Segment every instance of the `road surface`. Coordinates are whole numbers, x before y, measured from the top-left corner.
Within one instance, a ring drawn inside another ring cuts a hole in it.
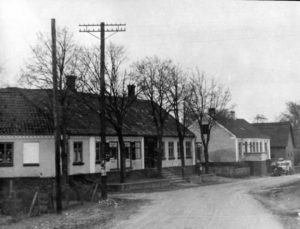
[[[114,222],[113,229],[203,229],[269,229],[280,229],[285,228],[273,214],[250,195],[248,191],[261,189],[261,188],[275,185],[300,179],[299,175],[275,177],[269,177],[234,181],[229,183],[191,188],[171,191],[151,193],[122,194],[118,197],[134,199],[149,199],[150,203],[144,206],[127,220],[118,221]]]

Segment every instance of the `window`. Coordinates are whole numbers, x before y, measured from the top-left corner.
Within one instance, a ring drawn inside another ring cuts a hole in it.
[[[267,142],[265,142],[265,153],[268,153]]]
[[[186,158],[192,158],[191,146],[191,142],[190,141],[186,141],[185,143],[186,149]]]
[[[109,154],[110,158],[117,160],[118,158],[118,143],[116,142],[109,142]]]
[[[38,166],[39,164],[39,143],[24,143],[23,146],[23,165],[26,166]]]
[[[248,143],[247,142],[243,143],[245,144],[245,153],[249,152],[248,151]]]
[[[256,144],[255,150],[256,148],[255,152],[259,152],[259,147],[258,149],[259,145],[257,141],[255,144]]]
[[[96,142],[96,163],[102,162],[101,161],[101,142]]]
[[[13,143],[5,143],[1,142],[0,145],[0,166],[12,166],[13,164]]]
[[[238,146],[239,157],[241,160],[243,152],[242,151],[242,147],[243,143],[241,141],[240,143],[239,141]]]
[[[180,149],[180,144],[181,143],[177,142],[177,156],[179,160],[181,158]]]
[[[165,160],[166,159],[165,150],[165,143],[166,142],[162,141],[162,159]]]
[[[132,158],[133,160],[140,159],[141,159],[141,143],[139,142],[132,142],[132,147],[133,145],[132,150],[133,154],[132,152]]]
[[[260,147],[260,152],[263,152],[262,147],[262,142],[259,143]]]
[[[83,165],[83,151],[82,142],[74,142],[73,144],[74,156],[74,160],[73,165]]]
[[[126,159],[130,159],[130,153],[131,155],[130,151],[131,146],[130,148],[131,145],[130,142],[126,142],[124,143],[125,145],[125,157]]]
[[[169,159],[174,159],[175,158],[174,155],[174,142],[168,142],[168,149],[169,155]]]
[[[249,143],[250,147],[250,152],[249,150],[250,153],[253,152],[253,146],[252,142]]]

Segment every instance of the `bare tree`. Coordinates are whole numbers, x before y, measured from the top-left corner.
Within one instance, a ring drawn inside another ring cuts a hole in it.
[[[52,62],[51,51],[51,39],[49,34],[38,33],[36,45],[31,47],[31,58],[25,63],[25,67],[21,71],[21,75],[20,82],[28,86],[36,88],[52,88],[52,70],[51,66]],[[73,40],[73,34],[66,28],[57,28],[57,59],[58,81],[58,88],[61,93],[66,93],[64,89],[66,88],[66,75],[75,75],[78,64],[78,56],[80,48],[77,46]]]
[[[205,166],[205,172],[208,173],[209,171],[209,158],[208,149],[210,138],[210,134],[212,129],[215,124],[215,118],[226,109],[231,98],[229,90],[224,88],[216,83],[216,81],[205,76],[205,73],[200,73],[198,69],[193,75],[189,87],[190,94],[188,100],[188,108],[191,113],[195,119],[198,125],[201,134],[201,138],[204,150]]]
[[[127,86],[131,84],[130,77],[122,67],[126,59],[125,52],[123,47],[111,44],[107,46],[106,57],[105,70],[106,78],[106,89],[105,93],[106,101],[106,118],[113,127],[117,134],[120,147],[120,163],[121,167],[120,174],[120,181],[122,184],[125,180],[126,175],[125,160],[125,144],[123,138],[123,133],[124,121],[127,115],[129,109],[135,101],[135,96],[129,96],[127,92]],[[81,61],[81,67],[79,79],[83,92],[87,92],[92,94],[97,95],[99,103],[97,107],[90,104],[89,108],[100,116],[101,114],[99,109],[101,96],[100,95],[101,87],[100,83],[99,58],[99,50],[95,49],[87,49],[82,56]]]
[[[72,92],[67,87],[66,80],[68,75],[75,75],[78,67],[78,56],[80,48],[74,43],[72,35],[67,28],[57,28],[57,63],[58,81],[57,85],[59,110],[58,114],[59,118],[59,122],[58,124],[63,137],[61,144],[62,172],[63,178],[63,182],[67,184],[68,170],[68,160],[67,137],[67,126],[70,115],[70,99],[72,96]],[[52,56],[51,39],[50,34],[39,33],[37,36],[37,42],[35,46],[31,47],[31,57],[27,62],[21,72],[20,83],[31,88],[51,89],[53,85],[52,78]],[[48,112],[52,114],[52,107],[51,103],[52,99],[52,93],[48,90],[48,96],[49,100],[44,104],[48,107]],[[36,103],[39,101],[31,101]]]
[[[187,101],[187,96],[188,92],[187,91],[186,76],[182,69],[174,65],[172,65],[170,77],[168,77],[169,85],[167,93],[167,99],[170,104],[170,111],[173,115],[175,119],[176,123],[176,127],[178,135],[179,141],[179,146],[180,150],[179,151],[181,159],[182,177],[184,177],[185,169],[184,145],[184,140],[186,132],[186,113],[187,109],[186,105]]]
[[[149,101],[151,105],[151,110],[154,123],[156,128],[157,136],[157,153],[158,151],[157,166],[159,175],[161,175],[162,168],[163,144],[162,140],[164,133],[164,126],[170,111],[171,111],[172,107],[167,99],[168,95],[167,94],[169,90],[169,85],[168,78],[170,77],[172,69],[172,65],[170,60],[162,60],[157,57],[147,57],[141,61],[134,64],[133,67],[133,73],[136,78],[136,82],[141,91],[141,95]]]
[[[114,128],[117,134],[120,147],[120,162],[121,166],[120,181],[122,184],[125,180],[126,176],[126,170],[125,145],[123,137],[123,131],[125,118],[126,118],[130,107],[132,106],[136,99],[135,87],[132,82],[129,76],[126,72],[121,70],[122,65],[125,60],[125,53],[123,47],[110,44],[107,50],[107,56],[108,62],[106,66],[107,82],[107,93],[106,91],[108,101],[107,105],[107,109],[108,119]]]
[[[262,123],[268,120],[267,119],[263,114],[257,114],[254,118],[253,122],[258,123]]]
[[[287,102],[286,104],[287,110],[280,115],[279,120],[280,121],[289,121],[294,129],[294,127],[299,127],[300,125],[300,104],[296,102]]]

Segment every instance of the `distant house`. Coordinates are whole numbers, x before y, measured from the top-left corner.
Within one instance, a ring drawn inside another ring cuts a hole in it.
[[[267,170],[266,166],[266,162],[270,157],[270,139],[267,135],[263,134],[256,128],[243,119],[234,119],[221,120],[217,120],[211,131],[210,140],[208,149],[209,155],[209,161],[213,163],[224,163],[247,162],[251,167],[251,173],[254,175],[258,175],[265,174]],[[199,151],[202,144],[199,127],[197,121],[188,128],[196,135],[196,151]],[[201,159],[203,162],[203,157]]]
[[[257,128],[263,133],[271,137],[271,159],[274,160],[279,160],[277,159],[282,158],[293,161],[294,163],[294,153],[295,151],[294,136],[292,128],[289,122],[274,122],[270,123],[256,123],[252,124],[252,126]]]
[[[54,132],[51,120],[51,112],[48,105],[51,100],[52,94],[51,90],[36,89],[4,88],[0,90],[0,177],[53,177],[55,173],[54,138],[53,134]],[[72,114],[67,122],[67,128],[69,155],[69,174],[92,174],[100,172],[100,123],[98,114],[89,110],[88,106],[74,99],[72,102],[72,108],[69,112]],[[156,139],[156,131],[151,114],[151,107],[149,101],[136,99],[129,111],[125,120],[124,131],[126,166],[128,170],[142,170],[148,168],[155,168],[157,164]],[[177,167],[181,166],[181,162],[178,151],[178,140],[175,121],[170,115],[166,121],[166,125],[163,138],[165,156],[164,154],[163,167]],[[107,166],[110,171],[118,171],[120,167],[120,149],[118,139],[115,131],[110,124],[107,124],[107,139],[109,154],[109,159]],[[194,134],[187,130],[187,134],[184,144],[185,159],[187,167],[195,165],[194,144]],[[97,105],[98,103],[95,96],[91,96],[90,101]],[[80,96],[79,92],[76,96]]]

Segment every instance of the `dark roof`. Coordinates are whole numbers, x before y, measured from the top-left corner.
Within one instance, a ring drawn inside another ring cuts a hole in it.
[[[19,89],[13,88],[8,88],[4,89],[0,89],[0,134],[3,135],[9,134],[10,135],[36,135],[51,134],[53,133],[53,129],[50,121],[49,114],[40,111],[41,107],[36,107],[32,102],[27,99],[21,94]],[[32,90],[33,94],[36,94],[37,90]],[[38,98],[36,95],[32,97]]]
[[[241,138],[269,138],[268,135],[262,134],[258,129],[254,127],[244,119],[228,119],[224,120],[218,120],[218,122],[236,136],[236,137]]]
[[[5,88],[0,90],[0,135],[46,135],[53,134],[53,130],[51,110],[50,106],[52,98],[52,90],[42,89]],[[87,95],[88,101],[98,110],[99,104],[96,95],[77,93],[72,99],[71,105],[68,112],[71,114],[68,118],[67,123],[67,130],[69,134],[78,135],[99,135],[100,131],[100,119],[98,114],[90,109],[86,104],[87,100],[78,99],[79,96]],[[156,129],[151,114],[151,109],[150,102],[146,100],[141,100],[137,99],[130,108],[124,122],[123,134],[129,136],[156,136]],[[164,132],[164,136],[177,136],[176,125],[175,120],[169,115],[166,121]],[[116,133],[112,125],[107,122],[107,135],[115,135]],[[191,132],[187,130],[187,136],[194,136]]]
[[[286,147],[288,143],[289,135],[291,132],[292,142],[293,140],[293,135],[290,123],[288,122],[273,122],[271,123],[253,123],[252,125],[257,128],[263,133],[270,136],[271,140],[271,147]]]

